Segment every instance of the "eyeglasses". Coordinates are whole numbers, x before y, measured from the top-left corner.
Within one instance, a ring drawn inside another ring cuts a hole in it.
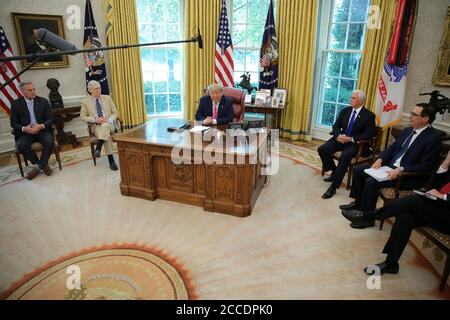
[[[416,114],[415,112],[411,111],[410,114],[412,116],[417,116],[424,117],[420,114]]]

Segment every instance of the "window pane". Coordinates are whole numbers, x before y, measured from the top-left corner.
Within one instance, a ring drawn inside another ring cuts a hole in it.
[[[150,19],[152,23],[163,23],[164,21],[164,0],[150,0],[152,1],[148,1],[150,9],[149,10]]]
[[[341,71],[342,53],[330,52],[328,55],[326,76],[340,77],[339,76]]]
[[[259,71],[259,55],[260,55],[259,51],[255,50],[248,50],[246,56],[246,71],[260,72]]]
[[[351,12],[351,16],[350,21],[355,22],[364,22],[366,21],[366,17],[368,0],[353,0],[352,3]]]
[[[347,49],[352,50],[361,50],[362,48],[362,38],[365,25],[366,24],[350,24],[347,43]]]
[[[325,79],[324,90],[324,101],[331,102],[336,102],[337,98],[337,94],[339,81],[337,78],[327,78]]]
[[[150,94],[149,95],[145,95],[145,99],[146,109],[147,114],[151,114],[154,113],[154,95]]]
[[[233,27],[232,36],[232,40],[234,48],[235,47],[245,47],[246,43],[246,33],[247,27],[246,25],[238,24]]]
[[[148,43],[152,41],[151,38],[151,25],[149,24],[142,24],[139,30],[139,39],[140,43]]]
[[[263,33],[263,29],[261,25],[251,24],[249,24],[248,27],[247,37],[247,41],[246,46],[249,47],[260,48],[261,46]]]
[[[334,10],[333,22],[346,22],[348,21],[349,11],[350,1],[352,0],[335,0],[334,5],[335,5]]]
[[[245,69],[245,50],[243,50],[236,49],[233,53],[234,67],[236,73],[236,71],[243,72]]]
[[[173,79],[172,81],[172,78],[169,82],[169,92],[181,92],[181,81]]]
[[[152,42],[164,42],[165,36],[164,25],[160,24],[154,25],[156,24],[152,24],[151,27],[151,36]]]
[[[338,101],[341,103],[348,104],[350,99],[351,93],[353,92],[355,84],[355,81],[351,80],[341,80],[339,90],[339,97]]]
[[[356,79],[358,75],[360,59],[361,59],[361,54],[345,53],[347,54],[343,54],[342,76],[342,77],[347,78],[351,78]]]
[[[155,97],[156,114],[157,113],[164,113],[168,112],[168,106],[167,101],[168,103],[167,94],[156,94]]]
[[[335,49],[345,49],[345,44],[347,28],[347,24],[334,24],[332,28],[331,35],[331,39],[330,48]]]
[[[169,94],[170,111],[173,112],[181,112],[181,94],[171,94],[170,96]]]
[[[167,37],[167,41],[176,41],[180,40],[180,34],[178,25],[171,24],[166,26]]]
[[[165,78],[159,78],[162,80],[155,82],[155,92],[158,93],[166,93],[167,91],[167,81],[166,83],[167,77],[163,77]]]
[[[233,23],[239,23],[245,21],[246,21],[247,13],[247,0],[233,0]],[[226,10],[229,10],[228,6]]]
[[[323,104],[321,124],[323,125],[332,126],[334,122],[335,114],[335,104],[327,103],[325,103]]]
[[[166,5],[167,15],[166,15],[168,24],[169,23],[179,23],[179,13],[178,0],[166,0]]]
[[[144,93],[151,93],[155,92],[153,90],[153,83],[150,81],[144,81]]]

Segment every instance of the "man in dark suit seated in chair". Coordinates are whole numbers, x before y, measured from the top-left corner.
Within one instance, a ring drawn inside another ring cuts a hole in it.
[[[432,227],[446,234],[450,234],[450,150],[447,156],[437,172],[433,187],[437,189],[428,190],[428,194],[436,197],[435,201],[420,195],[413,195],[406,197],[400,198],[380,209],[375,214],[376,219],[383,219],[395,216],[396,220],[392,228],[390,236],[383,250],[387,257],[385,261],[368,267],[363,270],[368,274],[372,274],[379,267],[380,274],[387,273],[398,274],[399,266],[398,262],[414,228],[427,226]]]
[[[208,88],[209,95],[205,96],[201,98],[199,104],[195,117],[197,121],[202,121],[202,125],[218,125],[227,124],[233,121],[233,108],[232,101],[224,96],[222,95],[223,86],[219,84],[211,84]]]
[[[26,178],[30,180],[34,178],[43,170],[48,177],[52,174],[52,170],[48,165],[48,161],[52,152],[54,141],[52,131],[53,119],[53,115],[47,99],[37,96],[35,88],[31,81],[23,81],[19,86],[23,97],[15,100],[11,103],[11,109],[10,122],[11,126],[14,130],[15,140],[20,153],[21,153],[36,166],[27,174]],[[43,149],[40,160],[36,155],[31,146],[33,142],[38,142],[42,145]]]
[[[352,160],[357,154],[358,150],[358,146],[357,142],[361,140],[370,140],[373,138],[375,125],[375,115],[364,107],[365,99],[364,91],[357,90],[352,93],[350,100],[351,107],[343,108],[336,121],[333,125],[332,138],[318,148],[318,152],[322,161],[324,171],[332,171],[331,175],[323,180],[327,182],[331,182],[331,185],[321,197],[325,199],[331,198],[339,187]],[[335,164],[332,155],[338,151],[343,151],[337,166]]]
[[[374,226],[375,222],[374,213],[378,196],[378,189],[388,187],[394,187],[397,179],[402,171],[417,173],[431,173],[436,167],[439,161],[439,156],[441,148],[441,138],[439,132],[430,126],[435,119],[435,110],[431,108],[425,103],[416,105],[410,113],[410,122],[411,126],[404,129],[394,143],[381,153],[378,159],[372,165],[364,164],[354,168],[354,178],[352,184],[350,195],[355,201],[347,205],[341,205],[342,215],[352,222],[351,227],[360,229]],[[388,172],[389,180],[380,182],[368,175],[364,170],[370,167],[377,169],[384,165],[391,167],[393,170]],[[405,177],[402,181],[402,189],[413,189],[420,188],[428,177],[426,175]]]

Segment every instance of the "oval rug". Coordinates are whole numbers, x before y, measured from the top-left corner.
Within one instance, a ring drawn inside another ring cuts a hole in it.
[[[172,259],[165,259],[161,253],[156,254],[134,249],[108,249],[82,254],[60,262],[34,276],[12,292],[7,299],[32,300],[60,300],[64,299],[71,300],[134,300],[138,299],[151,300],[163,299],[167,300],[192,298],[188,288],[190,287],[183,278],[182,271],[177,270],[176,264],[168,262]],[[74,288],[78,273],[81,284],[79,288]]]

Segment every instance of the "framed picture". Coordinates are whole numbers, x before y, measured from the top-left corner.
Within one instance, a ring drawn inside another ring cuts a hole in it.
[[[279,102],[278,98],[277,97],[273,97],[271,103],[271,107],[274,108],[278,108]]]
[[[446,20],[444,26],[444,30],[442,39],[439,48],[438,60],[436,65],[434,74],[432,80],[433,84],[437,86],[450,86],[450,5],[447,8]]]
[[[12,13],[19,47],[20,54],[22,55],[41,52],[55,52],[60,50],[48,44],[39,41],[35,35],[35,29],[44,28],[57,35],[62,38],[64,38],[63,17],[56,15],[43,15],[19,13]],[[42,60],[34,65],[31,69],[60,68],[69,66],[69,63],[67,55],[62,55],[42,59]],[[33,58],[26,60],[22,60],[22,66],[25,67],[29,66],[33,62]]]
[[[284,107],[286,102],[287,92],[287,90],[286,89],[276,88],[274,90],[273,97],[277,98],[278,99],[278,103],[279,107]]]
[[[268,90],[268,92],[265,90],[261,91],[261,90],[257,91],[256,92],[255,101],[255,105],[261,106],[265,104],[266,102],[266,98],[269,97],[270,97],[270,90]]]

